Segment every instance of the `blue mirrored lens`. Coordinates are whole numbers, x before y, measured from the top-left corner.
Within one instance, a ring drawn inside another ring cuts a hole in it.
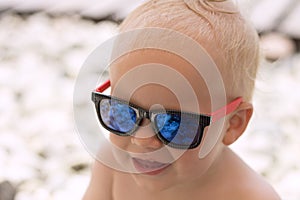
[[[166,113],[156,114],[155,120],[156,126],[161,135],[164,139],[170,143],[172,143],[178,145],[188,146],[192,144],[193,144],[197,135],[199,126],[199,122],[198,118],[193,117],[189,115],[180,114]]]
[[[124,103],[117,100],[109,99],[103,99],[100,103],[100,113],[103,123],[108,127],[113,130],[117,131],[121,133],[126,133],[131,131],[134,129],[137,117],[137,115],[134,109],[133,109],[128,105]]]
[[[180,116],[178,115],[174,115],[168,114],[162,113],[164,114],[160,114],[156,115],[155,120],[156,125],[158,129],[158,130],[164,138],[168,141],[172,141],[173,139],[176,135],[179,128],[180,122]]]

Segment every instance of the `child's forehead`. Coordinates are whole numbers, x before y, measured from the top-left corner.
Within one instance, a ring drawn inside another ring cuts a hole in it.
[[[130,52],[120,57],[116,60],[110,65],[110,72],[112,84],[119,79],[126,77],[127,74],[134,74],[135,78],[140,79],[147,79],[151,80],[151,78],[156,79],[160,77],[163,79],[169,78],[178,81],[178,76],[193,84],[194,82],[198,85],[204,82],[199,66],[208,63],[197,63],[197,66],[194,66],[190,63],[184,58],[179,55],[166,51],[158,49],[143,49]],[[205,66],[208,67],[215,67],[213,66]]]
[[[189,102],[193,99],[198,102],[209,102],[210,97],[206,83],[196,68],[183,58],[170,52],[154,49],[148,49],[146,50],[141,50],[132,52],[117,59],[110,67],[110,74],[112,86],[112,90],[115,94],[115,96],[124,97],[128,100],[133,97],[137,97],[137,99],[146,99],[150,102],[165,102],[164,104],[171,103],[172,99],[176,99],[185,103]]]
[[[223,57],[224,53],[222,51],[214,42],[207,40],[207,38],[194,38],[192,36],[180,31],[171,29],[151,28],[145,28],[144,32],[150,29],[151,34],[142,34],[138,36],[133,40],[135,44],[131,47],[135,50],[128,49],[128,52],[119,57],[110,65],[111,71],[115,71],[117,73],[121,73],[132,68],[138,67],[139,65],[151,63],[154,65],[158,63],[169,66],[189,78],[194,78],[195,75],[198,75],[197,81],[203,79],[202,75],[203,67],[208,68],[217,68],[217,71],[223,75],[225,69]],[[135,34],[135,31],[141,29],[137,29],[127,32]],[[118,44],[113,48],[117,48],[118,48]],[[118,49],[116,55],[119,55]],[[148,45],[154,47],[149,48]],[[146,46],[146,48],[142,47]]]

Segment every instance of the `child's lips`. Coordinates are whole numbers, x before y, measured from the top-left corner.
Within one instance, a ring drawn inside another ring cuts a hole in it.
[[[133,162],[134,165],[137,171],[142,173],[144,174],[151,175],[155,175],[160,173],[170,165],[169,163],[163,163],[155,161],[139,159],[140,158],[132,158]]]

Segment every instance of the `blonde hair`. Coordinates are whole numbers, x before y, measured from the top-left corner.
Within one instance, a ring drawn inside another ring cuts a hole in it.
[[[119,28],[121,33],[122,32],[138,28],[153,27],[167,28],[178,31],[192,38],[197,41],[209,52],[214,51],[212,58],[216,61],[216,56],[223,61],[216,63],[224,78],[225,75],[230,82],[225,84],[225,88],[229,99],[242,95],[246,102],[251,100],[256,78],[257,68],[259,64],[259,57],[260,59],[258,36],[254,28],[242,16],[232,1],[228,0],[149,0],[134,11],[123,21]]]

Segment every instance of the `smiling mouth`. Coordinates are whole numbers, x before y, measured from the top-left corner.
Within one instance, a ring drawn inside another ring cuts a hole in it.
[[[168,163],[162,163],[155,161],[145,160],[137,158],[132,158],[133,162],[134,165],[137,171],[144,174],[151,175],[156,175],[160,173],[166,169],[166,168],[171,165]]]

